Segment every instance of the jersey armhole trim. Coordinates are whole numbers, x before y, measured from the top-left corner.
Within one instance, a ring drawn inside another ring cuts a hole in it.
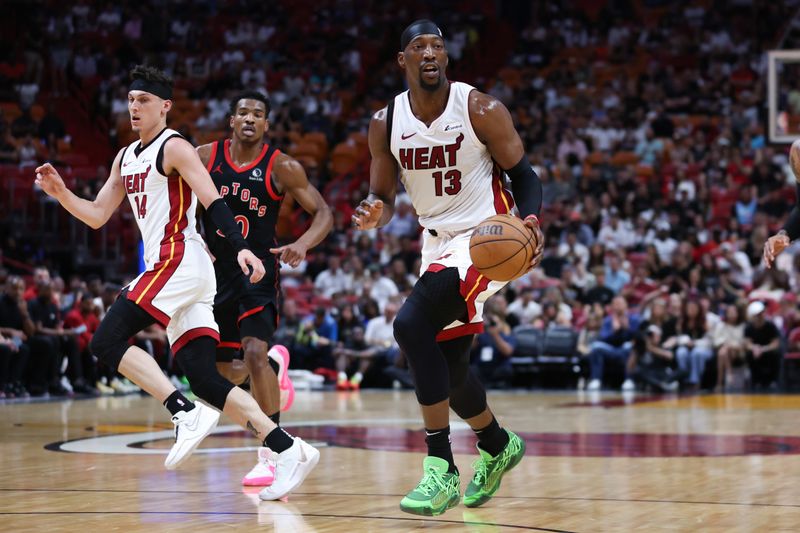
[[[163,168],[163,164],[164,150],[166,143],[172,138],[177,137],[183,139],[182,135],[178,133],[173,133],[166,138],[163,142],[159,148],[156,159],[156,170],[163,176],[167,176]]]
[[[386,124],[387,128],[387,143],[390,153],[392,153],[392,134],[393,118],[395,103],[394,97],[389,103],[387,107],[387,120]]]
[[[268,163],[266,170],[265,182],[267,191],[269,195],[273,200],[278,201],[282,200],[283,196],[276,193],[275,188],[273,188],[272,177],[272,170],[274,162],[276,158],[281,152],[276,149],[271,156]]]
[[[122,170],[123,164],[127,153],[127,149],[131,146],[129,145],[124,148],[122,153],[122,157],[120,158],[119,165],[120,174],[122,174]]]
[[[211,151],[208,162],[206,166],[209,173],[211,172],[213,165],[217,155],[218,147],[220,141],[214,141],[211,146],[212,146]]]
[[[486,147],[486,144],[479,139],[473,127],[469,109],[470,101],[470,96],[473,91],[477,91],[476,87],[470,87],[466,94],[465,103],[464,102],[465,107],[467,122],[467,131],[472,140],[478,145]]]

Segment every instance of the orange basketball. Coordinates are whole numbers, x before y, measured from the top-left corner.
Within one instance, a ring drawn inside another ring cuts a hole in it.
[[[505,214],[500,214],[485,219],[472,233],[469,246],[472,263],[480,273],[491,280],[498,281],[510,281],[519,277],[527,271],[531,262],[538,243],[533,232],[516,216]]]

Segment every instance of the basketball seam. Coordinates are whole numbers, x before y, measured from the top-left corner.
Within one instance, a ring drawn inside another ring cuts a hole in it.
[[[507,257],[498,263],[488,266],[481,266],[479,271],[494,268],[510,260],[517,255],[521,251],[526,251],[527,243],[523,243],[516,239],[505,239],[501,240],[495,240],[484,243],[477,244],[476,247],[485,244],[492,244],[497,242],[508,241],[515,241],[523,245],[512,255]]]

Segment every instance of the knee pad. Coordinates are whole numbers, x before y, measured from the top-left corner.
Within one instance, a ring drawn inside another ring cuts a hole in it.
[[[486,394],[484,386],[477,378],[472,370],[468,368],[464,382],[457,388],[451,388],[450,393],[450,406],[457,415],[464,420],[474,417],[482,413],[487,407]]]
[[[124,354],[129,347],[129,343],[112,334],[109,328],[104,328],[102,323],[92,337],[89,347],[92,354],[100,361],[115,371],[117,370]]]
[[[437,333],[446,326],[454,321],[466,317],[466,304],[459,290],[460,282],[457,269],[451,267],[438,272],[427,272],[420,278],[398,313],[394,322],[395,337],[402,347],[403,339],[414,339],[420,334],[419,325],[422,321]]]
[[[448,366],[451,390],[461,387],[466,382],[469,370],[470,353],[473,339],[473,335],[467,335],[447,341],[440,342],[439,344]]]
[[[187,343],[176,353],[176,357],[189,382],[191,388],[194,394],[219,410],[223,410],[228,395],[234,387],[232,383],[221,376],[216,367],[215,352],[216,342],[212,337],[204,336],[192,340]]]
[[[486,395],[484,387],[471,370],[469,365],[470,353],[473,338],[472,334],[447,341],[439,343],[448,365],[450,380],[450,388],[449,395],[451,408],[461,419],[468,419],[478,415],[486,409]]]
[[[124,354],[129,347],[129,339],[137,333],[156,322],[147,312],[125,297],[124,292],[110,307],[90,342],[90,352],[106,365],[116,371]]]

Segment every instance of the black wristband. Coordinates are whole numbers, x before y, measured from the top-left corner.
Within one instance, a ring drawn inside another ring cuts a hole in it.
[[[242,250],[250,249],[240,230],[229,207],[222,198],[218,198],[209,205],[206,210],[210,218],[231,245],[237,254]]]
[[[513,168],[505,170],[511,180],[511,186],[514,199],[520,214],[523,219],[532,214],[537,216],[540,214],[542,202],[542,186],[539,178],[528,161],[526,156],[524,156]]]

